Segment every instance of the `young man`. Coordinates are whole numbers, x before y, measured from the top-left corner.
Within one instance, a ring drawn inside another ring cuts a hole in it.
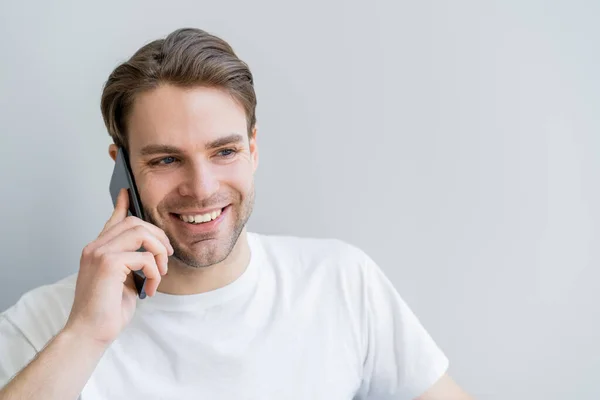
[[[126,149],[148,221],[127,216],[128,196],[122,191],[113,213],[97,238],[83,249],[78,275],[31,291],[0,317],[0,400],[109,399],[387,399],[456,400],[469,398],[446,374],[448,361],[374,262],[359,249],[338,241],[269,236],[246,232],[245,226],[254,205],[254,173],[259,163],[255,112],[256,100],[251,72],[225,41],[198,29],[182,29],[141,48],[129,61],[114,69],[105,86],[100,108],[113,142],[108,151],[114,160],[120,147]],[[139,300],[132,279],[133,270],[142,270],[147,277],[147,299]]]

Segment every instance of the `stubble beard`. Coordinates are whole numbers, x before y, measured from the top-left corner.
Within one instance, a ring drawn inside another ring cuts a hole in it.
[[[231,253],[235,247],[243,230],[247,223],[253,211],[255,197],[254,182],[250,191],[243,201],[237,203],[237,210],[233,208],[236,203],[231,203],[229,212],[235,219],[231,232],[228,233],[223,237],[216,238],[212,237],[203,237],[194,238],[191,243],[185,246],[160,222],[160,218],[155,217],[156,213],[144,208],[147,221],[155,225],[164,230],[174,250],[174,254],[170,257],[179,261],[182,266],[194,269],[205,268],[224,261]],[[196,251],[191,251],[191,246],[200,248]],[[167,211],[162,213],[158,212],[159,215],[167,215]]]

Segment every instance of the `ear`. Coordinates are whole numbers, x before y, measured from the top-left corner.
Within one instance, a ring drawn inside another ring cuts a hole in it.
[[[116,159],[116,157],[118,153],[118,146],[115,144],[110,144],[109,147],[109,155],[113,160],[114,162]]]
[[[258,150],[257,139],[257,134],[258,130],[256,124],[254,128],[253,128],[251,136],[249,142],[250,153],[251,153],[253,164],[253,172],[255,172],[258,166],[259,160]]]

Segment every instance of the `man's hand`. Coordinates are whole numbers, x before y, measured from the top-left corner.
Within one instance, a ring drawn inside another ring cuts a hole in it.
[[[131,272],[141,269],[147,278],[146,291],[149,296],[155,295],[162,276],[167,273],[168,256],[173,255],[173,249],[165,233],[159,228],[136,217],[127,217],[128,207],[128,198],[126,190],[122,190],[118,197],[114,211],[98,238],[83,249],[76,286],[74,302],[65,330],[84,335],[102,344],[110,344],[131,320],[134,314],[137,294]],[[137,251],[141,247],[145,248],[144,252]]]
[[[96,240],[89,244],[83,251],[71,314],[63,330],[56,335],[39,354],[0,391],[0,400],[24,400],[35,399],[56,400],[75,399],[82,391],[106,349],[133,317],[137,296],[131,272],[135,270],[142,270],[147,278],[147,293],[151,296],[155,294],[162,275],[166,274],[168,257],[174,252],[164,231],[137,218],[127,217],[128,203],[127,193],[123,190],[120,194],[113,214]],[[143,246],[146,252],[136,251]]]

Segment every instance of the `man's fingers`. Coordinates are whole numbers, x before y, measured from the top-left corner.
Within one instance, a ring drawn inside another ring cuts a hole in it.
[[[101,235],[106,231],[126,218],[128,214],[129,202],[128,190],[124,188],[120,190],[112,215],[106,223],[101,233]]]
[[[161,274],[159,270],[158,264],[155,257],[152,253],[146,252],[144,257],[149,261],[139,264],[139,269],[141,269],[145,276],[146,280],[145,290],[148,296],[154,296],[156,292],[161,281]],[[130,265],[129,268],[133,270],[136,268],[136,265]],[[137,254],[144,254],[140,252]],[[164,264],[166,269],[166,262],[165,264]]]
[[[157,238],[143,226],[138,225],[123,232],[99,248],[100,251],[107,254],[125,252],[135,252],[142,247],[148,252],[152,253],[161,269],[161,271],[166,271],[168,260],[168,255],[173,253]]]
[[[149,252],[123,252],[110,255],[110,262],[115,264],[115,268],[121,267],[127,268],[128,277],[124,284],[135,291],[135,286],[133,283],[133,277],[130,271],[135,271],[142,270],[147,279],[145,288],[146,292],[149,296],[153,296],[156,292],[161,280],[161,275],[153,254]]]
[[[105,230],[95,242],[95,247],[100,247],[116,238],[124,232],[137,226],[141,226],[147,230],[163,243],[164,246],[169,250],[168,254],[171,255],[174,251],[167,236],[163,230],[154,225],[144,221],[136,217],[130,216],[125,218],[125,220]]]

